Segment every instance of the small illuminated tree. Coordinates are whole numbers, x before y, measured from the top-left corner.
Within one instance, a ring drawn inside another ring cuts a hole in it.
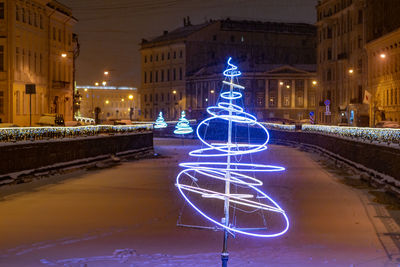
[[[179,134],[182,135],[192,133],[193,131],[192,127],[189,125],[189,121],[186,119],[185,115],[185,111],[182,111],[181,116],[181,117],[177,123],[174,132],[175,134]]]
[[[156,123],[154,124],[154,128],[158,129],[162,128],[166,128],[167,126],[167,124],[164,119],[163,116],[162,112],[160,111],[158,118],[156,119]]]

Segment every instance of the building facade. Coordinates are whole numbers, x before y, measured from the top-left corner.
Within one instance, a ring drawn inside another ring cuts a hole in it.
[[[366,89],[367,71],[367,55],[364,47],[366,43],[365,14],[365,0],[325,0],[318,3],[317,10],[317,19],[318,35],[317,56],[318,66],[317,70],[319,86],[318,99],[319,97],[318,119],[319,123],[336,125],[340,123],[356,126],[367,126],[369,109],[367,104],[363,104],[363,97]],[[330,102],[329,108],[330,112],[326,112],[326,104]]]
[[[228,57],[233,57],[236,63],[246,62],[250,65],[271,64],[315,64],[315,41],[316,31],[313,25],[298,23],[278,23],[253,21],[213,20],[197,25],[192,25],[189,18],[185,18],[183,26],[171,32],[165,31],[164,34],[150,40],[143,40],[141,44],[142,68],[142,80],[140,89],[142,108],[142,120],[154,120],[161,110],[167,119],[177,119],[182,110],[193,110],[198,107],[192,107],[193,102],[189,103],[187,94],[188,90],[187,86],[193,84],[193,74],[198,79],[204,79],[198,76],[201,69],[225,63]],[[207,81],[210,77],[204,77]]]
[[[1,122],[13,123],[22,126],[29,126],[31,113],[33,126],[43,113],[53,113],[62,114],[65,120],[72,120],[73,92],[73,58],[72,54],[75,45],[72,29],[77,20],[73,17],[70,9],[54,0],[2,0],[0,4],[0,52],[0,118]],[[36,84],[36,93],[31,95],[25,93],[25,84]]]
[[[246,88],[243,91],[243,103],[247,110],[256,115],[259,120],[270,121],[280,120],[287,121],[310,119],[309,113],[316,111],[316,89],[317,85],[316,78],[315,65],[301,65],[297,66],[281,65],[272,65],[264,64],[252,66],[245,63],[237,64],[242,73],[239,79],[238,83]],[[208,116],[206,108],[211,105],[215,105],[221,90],[223,77],[219,71],[225,67],[222,65],[218,65],[201,69],[199,72],[191,76],[187,77],[187,94],[188,115],[192,118],[200,119]]]
[[[99,112],[99,118],[101,121],[114,120],[138,120],[140,109],[140,99],[138,95],[137,88],[129,87],[99,86],[80,86],[76,86],[79,97],[79,106],[80,106],[78,114],[83,117],[95,119],[95,112]]]
[[[370,99],[366,99],[370,105],[370,125],[374,127],[378,121],[393,121],[400,122],[400,28],[394,31],[372,41],[367,44],[368,60],[368,90],[371,94]]]
[[[319,85],[318,95],[319,99],[318,122],[325,124],[342,124],[354,126],[371,126],[370,105],[363,100],[369,92],[367,91],[369,78],[368,66],[370,60],[366,48],[367,43],[395,29],[400,27],[400,19],[398,15],[400,11],[399,1],[391,0],[320,0],[317,7],[318,46],[317,44],[317,73]],[[326,114],[326,100],[330,101],[330,113]]]

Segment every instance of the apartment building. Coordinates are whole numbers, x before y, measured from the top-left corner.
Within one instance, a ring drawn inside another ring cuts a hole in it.
[[[4,38],[0,38],[0,118],[1,122],[13,123],[22,126],[30,125],[30,113],[32,118],[32,125],[36,124],[42,113],[53,113],[62,114],[66,120],[72,120],[73,94],[73,53],[76,44],[73,32],[73,26],[77,21],[69,8],[54,0],[2,0],[0,4],[0,34]],[[25,84],[36,84],[36,93],[31,95],[27,94],[25,88]]]
[[[183,26],[170,32],[166,31],[162,35],[149,40],[142,39],[140,52],[142,57],[142,81],[139,90],[141,96],[142,112],[142,119],[149,120],[155,119],[159,111],[163,111],[167,119],[177,119],[182,110],[195,110],[198,106],[192,106],[193,102],[188,102],[187,89],[188,79],[195,74],[197,80],[201,69],[225,63],[228,57],[233,57],[237,63],[248,62],[249,65],[273,64],[288,65],[315,64],[315,41],[316,31],[315,26],[302,23],[285,23],[250,21],[237,21],[229,19],[221,20],[212,20],[196,25],[191,24],[190,19],[185,17]],[[193,82],[191,77],[189,85]]]

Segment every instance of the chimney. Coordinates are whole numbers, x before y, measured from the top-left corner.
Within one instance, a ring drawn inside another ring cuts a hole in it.
[[[166,31],[165,29],[163,32],[163,35],[167,35],[168,33],[167,29]]]

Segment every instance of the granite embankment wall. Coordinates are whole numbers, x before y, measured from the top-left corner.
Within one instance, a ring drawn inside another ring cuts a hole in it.
[[[400,181],[400,148],[391,147],[387,146],[383,146],[350,140],[345,139],[332,136],[314,133],[297,131],[289,131],[269,130],[271,143],[287,141],[301,143],[316,146],[326,150],[352,162],[363,165],[365,167],[376,171],[382,174],[388,175]]]
[[[141,150],[149,150],[153,149],[153,132],[145,132],[124,134],[92,136],[75,138],[71,138],[37,141],[27,141],[12,143],[0,143],[0,175],[34,169],[61,163],[76,161],[81,159],[90,158],[106,155],[113,155],[121,152]]]

